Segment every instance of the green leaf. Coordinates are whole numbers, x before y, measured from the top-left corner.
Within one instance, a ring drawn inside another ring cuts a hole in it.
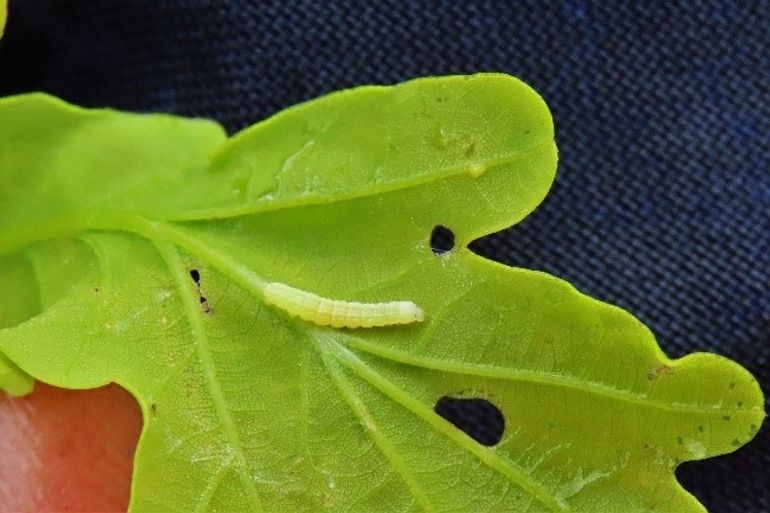
[[[3,35],[7,16],[7,0],[0,0],[0,38]]]
[[[77,109],[40,94],[0,100],[0,251],[35,270],[19,294],[40,297],[40,314],[0,333],[0,349],[33,377],[62,387],[89,388],[116,381],[137,396],[146,421],[136,456],[131,511],[309,511],[456,511],[695,512],[703,509],[676,481],[672,470],[679,463],[732,451],[752,438],[764,418],[762,394],[755,380],[739,365],[709,353],[668,360],[647,328],[626,312],[584,296],[564,281],[539,272],[508,268],[473,255],[466,247],[471,240],[519,221],[540,203],[553,179],[557,160],[550,115],[541,98],[522,82],[502,74],[419,79],[392,87],[364,87],[333,94],[283,112],[227,140],[216,125],[203,121]],[[262,300],[267,282],[278,282],[331,299],[362,302],[413,301],[426,313],[425,322],[371,329],[333,329],[294,318]],[[433,411],[441,397],[486,398],[504,414],[505,430],[498,444],[484,447]],[[452,229],[457,247],[438,257],[429,246],[431,231],[439,224]]]
[[[4,355],[0,352],[0,390],[4,391],[13,396],[22,396],[31,393],[34,387],[34,380],[20,369]]]
[[[0,277],[3,281],[3,291],[13,291],[11,300],[6,301],[0,311],[0,330],[12,327],[40,313],[40,302],[32,270],[23,255],[17,253],[9,255],[0,254]],[[15,396],[25,395],[32,392],[34,380],[0,352],[0,390]]]

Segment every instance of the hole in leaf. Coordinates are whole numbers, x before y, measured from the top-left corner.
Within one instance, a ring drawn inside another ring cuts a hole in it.
[[[193,269],[189,272],[191,277],[198,286],[200,283],[200,274],[198,270],[197,269]]]
[[[430,246],[435,255],[442,255],[452,250],[455,242],[454,237],[454,233],[448,228],[438,224],[432,231],[430,241]]]
[[[486,446],[493,446],[500,442],[505,428],[505,419],[500,409],[488,400],[480,398],[456,398],[444,396],[437,401],[434,408],[435,412],[479,443]]]

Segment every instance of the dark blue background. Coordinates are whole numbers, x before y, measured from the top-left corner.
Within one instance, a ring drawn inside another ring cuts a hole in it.
[[[518,75],[542,93],[554,112],[561,155],[560,171],[552,193],[539,210],[521,224],[473,245],[475,251],[508,264],[540,269],[568,279],[584,292],[627,308],[653,329],[665,351],[674,356],[693,351],[717,351],[743,364],[758,377],[767,392],[770,379],[770,99],[770,2],[675,2],[487,1],[467,2],[288,2],[73,0],[12,0],[7,39],[0,48],[0,94],[43,89],[79,104],[212,117],[234,131],[287,106],[333,90],[364,83],[392,83],[416,76],[494,70]],[[714,513],[760,513],[770,511],[767,481],[770,467],[770,435],[767,425],[753,442],[733,455],[680,467],[678,476]]]

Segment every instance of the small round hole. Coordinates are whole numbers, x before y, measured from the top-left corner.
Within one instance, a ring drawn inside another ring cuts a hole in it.
[[[430,246],[435,255],[440,255],[445,254],[453,249],[455,241],[454,238],[454,233],[448,228],[441,225],[436,225],[432,231],[430,241]]]

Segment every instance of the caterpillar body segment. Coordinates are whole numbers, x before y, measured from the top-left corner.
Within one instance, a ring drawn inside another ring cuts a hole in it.
[[[267,284],[264,289],[264,299],[266,303],[273,305],[285,311],[291,315],[318,325],[340,328],[360,328],[379,327],[424,321],[424,312],[415,303],[408,301],[396,301],[380,303],[366,303],[337,300],[327,298],[280,283],[273,282]]]

